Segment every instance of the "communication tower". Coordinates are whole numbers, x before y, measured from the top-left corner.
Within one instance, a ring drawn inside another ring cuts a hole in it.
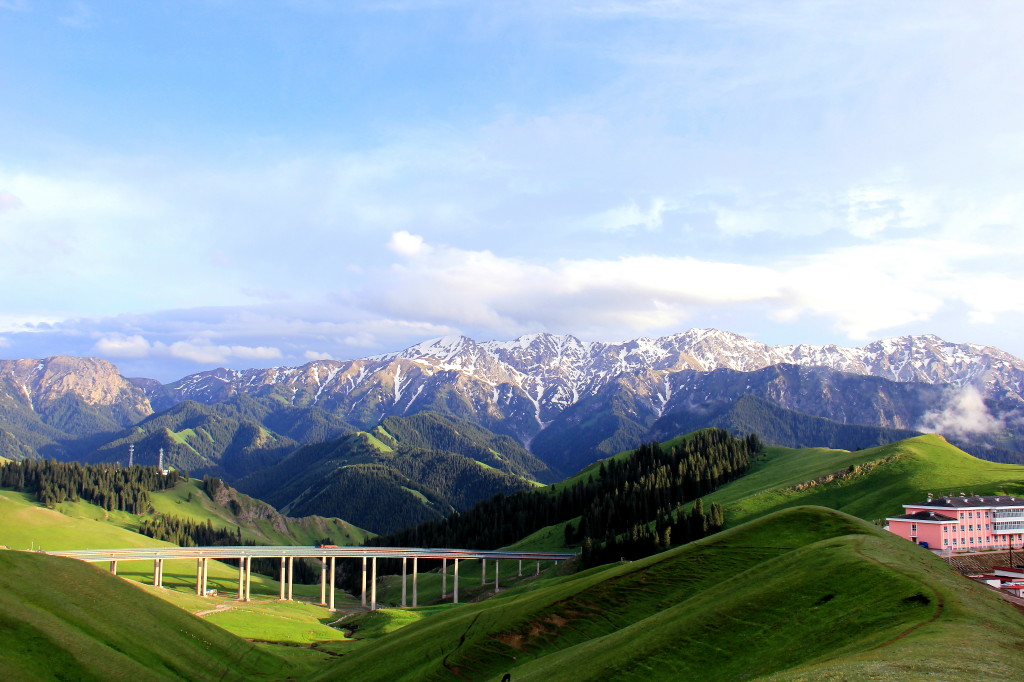
[[[129,447],[129,454],[128,467],[132,467],[133,466],[134,444],[130,444]]]

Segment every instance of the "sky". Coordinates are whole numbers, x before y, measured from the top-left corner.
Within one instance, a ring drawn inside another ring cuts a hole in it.
[[[955,1],[511,0],[146,0],[0,0],[0,357],[97,356],[114,362],[124,374],[170,381],[206,368],[292,366],[323,358],[348,359],[397,350],[432,337],[461,333],[481,341],[546,331],[611,342],[714,326],[768,343],[861,345],[880,338],[927,333],[1024,354],[1024,7],[1018,0]]]

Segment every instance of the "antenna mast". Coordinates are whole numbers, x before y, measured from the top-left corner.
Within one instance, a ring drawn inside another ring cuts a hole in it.
[[[129,455],[128,466],[129,468],[133,466],[134,445],[133,443],[129,445]]]
[[[158,464],[158,468],[162,473],[163,471],[163,455],[164,453],[163,448],[159,448]]]

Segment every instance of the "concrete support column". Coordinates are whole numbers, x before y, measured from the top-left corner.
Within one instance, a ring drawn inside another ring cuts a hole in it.
[[[335,563],[336,559],[333,555],[330,559],[330,587],[329,608],[332,613],[335,609]]]
[[[279,600],[285,600],[286,582],[286,559],[282,556],[280,560]]]
[[[116,560],[112,560],[111,562],[110,560],[110,572],[114,575],[118,574],[117,573],[117,562]]]
[[[443,599],[447,594],[447,558],[442,558],[442,591],[441,598]]]
[[[287,598],[289,601],[293,600],[294,565],[294,556],[289,556],[287,561],[288,575],[287,594]]]
[[[201,559],[202,565],[202,589],[201,594],[205,597],[207,593],[208,573],[208,558]]]
[[[153,585],[156,587],[160,587],[161,585],[160,575],[161,561],[160,559],[155,559],[154,562]]]
[[[454,575],[453,579],[454,583],[453,594],[453,603],[458,604],[458,589],[459,567],[459,559],[455,557],[454,562]]]
[[[327,568],[327,558],[323,556],[322,560],[321,573],[321,590],[320,605],[325,605],[326,603]]]
[[[202,596],[202,559],[197,557],[196,580],[196,596]]]
[[[407,558],[402,556],[402,572],[401,595],[401,607],[404,608],[407,606]]]
[[[412,570],[412,607],[414,608],[418,606],[418,592],[417,588],[418,570],[418,557],[413,557]]]
[[[245,562],[246,566],[245,571],[245,601],[247,602],[251,600],[251,565],[252,557],[246,557]]]
[[[486,558],[482,558],[481,575],[481,585],[484,585],[486,582],[487,562]]]
[[[245,601],[245,557],[239,557],[238,593],[237,600],[240,601]]]
[[[361,600],[361,605],[365,608],[367,605],[367,557],[362,557]]]
[[[536,575],[539,575],[540,573],[540,560],[537,560],[536,565]]]
[[[494,563],[495,563],[495,569],[494,590],[496,594],[499,589],[499,560],[496,559]]]
[[[370,608],[372,610],[376,610],[377,606],[377,557],[372,557],[372,564],[371,568],[372,572],[371,577],[371,587]]]
[[[518,577],[522,577],[522,559],[520,559],[518,563]]]

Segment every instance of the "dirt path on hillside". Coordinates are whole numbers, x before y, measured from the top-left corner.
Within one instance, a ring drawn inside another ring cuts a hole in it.
[[[937,590],[921,580],[916,576],[910,576],[902,571],[898,571],[908,577],[910,577],[931,592],[935,599],[937,605],[935,613],[928,620],[917,623],[894,637],[870,649],[872,651],[890,646],[896,642],[912,633],[923,626],[927,625],[934,622],[941,617],[944,611],[944,602],[941,596]],[[897,570],[891,565],[878,560],[863,553],[860,547],[856,547],[855,552],[866,560],[872,562],[889,570]]]
[[[211,613],[217,613],[221,611],[228,611],[237,606],[233,604],[218,604],[212,608],[207,608],[206,610],[196,611],[192,614],[201,617],[205,617]]]

